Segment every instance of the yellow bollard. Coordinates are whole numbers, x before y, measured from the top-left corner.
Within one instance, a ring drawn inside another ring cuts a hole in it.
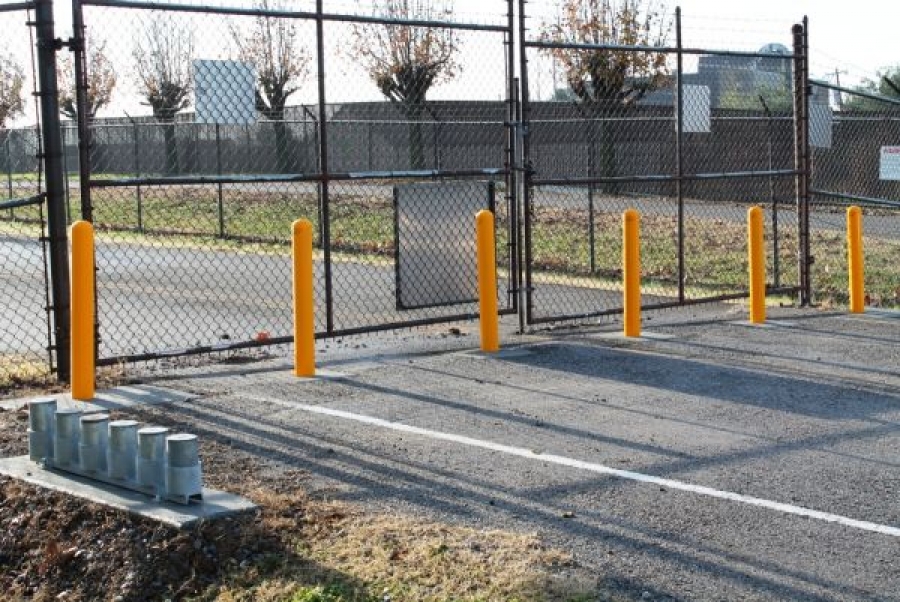
[[[749,263],[750,293],[750,322],[754,324],[763,324],[766,320],[766,272],[763,233],[763,213],[761,207],[755,206],[748,210],[748,241]]]
[[[315,340],[313,262],[312,255],[313,240],[312,225],[308,220],[300,219],[292,224],[293,289],[294,331],[294,374],[299,377],[315,377]]]
[[[476,214],[477,252],[478,276],[480,315],[481,347],[482,352],[497,352],[499,348],[499,332],[496,273],[494,216],[492,212],[483,209]]]
[[[623,216],[623,259],[624,281],[624,336],[629,337],[639,337],[641,333],[641,271],[640,248],[640,215],[635,209],[628,209]]]
[[[858,206],[852,206],[847,209],[847,230],[850,313],[861,313],[865,312],[864,273],[864,261],[862,231],[862,220],[861,211]]]
[[[71,383],[73,399],[84,401],[94,399],[96,387],[95,360],[95,283],[94,232],[91,223],[84,221],[77,221],[71,228],[72,249],[70,282],[71,300],[71,319],[70,344],[72,368]]]

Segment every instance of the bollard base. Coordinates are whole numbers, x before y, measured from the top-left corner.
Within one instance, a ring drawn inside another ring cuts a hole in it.
[[[138,515],[179,528],[189,528],[199,522],[256,510],[257,506],[247,499],[229,493],[207,488],[202,489],[203,502],[199,504],[180,505],[165,501],[156,500],[144,493],[123,488],[120,484],[109,484],[62,471],[42,469],[26,456],[0,458],[0,473],[38,486],[58,491],[90,501]]]
[[[53,472],[63,475],[71,475],[123,489],[136,492],[159,500],[160,496],[156,487],[150,486],[145,486],[134,480],[121,479],[109,476],[105,473],[86,470],[80,467],[56,465],[46,460],[41,466],[44,470]],[[197,487],[186,492],[168,492],[160,499],[184,505],[203,502],[203,490],[198,481]]]
[[[749,320],[741,320],[737,321],[731,321],[730,324],[740,326],[755,328],[769,329],[786,328],[791,328],[796,327],[796,323],[788,321],[778,320],[767,320],[761,323],[754,323]]]

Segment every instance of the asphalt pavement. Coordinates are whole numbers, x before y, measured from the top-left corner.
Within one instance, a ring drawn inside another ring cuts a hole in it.
[[[193,401],[171,405],[173,415],[204,437],[218,437],[255,454],[277,470],[297,466],[312,473],[313,494],[354,501],[374,509],[416,515],[475,527],[540,533],[551,544],[574,552],[578,574],[598,581],[598,591],[643,600],[900,600],[900,577],[896,557],[900,536],[900,370],[900,315],[885,312],[854,316],[816,310],[777,309],[767,327],[749,327],[741,305],[718,305],[645,315],[649,337],[628,341],[609,327],[558,330],[530,336],[503,335],[507,353],[490,357],[477,353],[477,330],[469,324],[458,337],[437,328],[424,332],[320,343],[320,365],[344,376],[312,381],[293,378],[284,358],[247,366],[204,366],[158,382],[198,396]]]

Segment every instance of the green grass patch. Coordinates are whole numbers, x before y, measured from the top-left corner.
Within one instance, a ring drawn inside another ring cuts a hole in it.
[[[153,245],[183,246],[254,253],[288,253],[291,222],[306,217],[319,232],[318,195],[308,186],[277,192],[257,192],[225,187],[220,204],[215,186],[153,186],[141,188],[140,220],[136,188],[98,188],[93,191],[94,221],[104,240]],[[621,281],[621,215],[609,212],[595,211],[592,256],[588,212],[584,210],[536,207],[532,215],[532,264],[538,275],[600,287],[617,286]],[[694,297],[743,292],[747,287],[746,229],[742,219],[729,220],[685,217],[685,289]],[[331,250],[341,256],[392,259],[394,243],[394,211],[390,193],[382,186],[359,185],[335,187],[330,198]],[[676,216],[643,215],[641,241],[643,283],[650,294],[670,294],[679,284]],[[811,236],[814,255],[813,284],[817,300],[842,305],[847,302],[845,234],[838,231],[814,231]],[[869,236],[865,240],[867,292],[872,303],[890,306],[900,305],[900,269],[895,268],[900,243]],[[783,226],[778,239],[778,279],[774,273],[774,242],[770,226],[765,233],[769,283],[784,287],[797,285],[797,229]],[[39,217],[37,207],[18,209],[19,222],[0,221],[0,232],[20,231]],[[501,264],[508,241],[507,217],[499,204],[497,220],[497,246]],[[76,220],[79,206],[77,195],[71,201],[71,217]]]

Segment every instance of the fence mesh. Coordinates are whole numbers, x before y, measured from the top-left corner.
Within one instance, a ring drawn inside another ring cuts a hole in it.
[[[316,328],[323,337],[470,317],[477,310],[470,281],[474,210],[491,206],[496,212],[501,309],[518,310],[518,278],[526,278],[527,323],[621,312],[621,218],[630,206],[642,213],[643,305],[648,308],[742,296],[747,293],[746,214],[751,205],[765,208],[769,287],[790,292],[798,289],[799,230],[795,191],[794,62],[786,26],[761,49],[739,36],[708,44],[721,31],[700,19],[683,28],[679,55],[670,32],[631,49],[614,48],[564,28],[573,15],[554,7],[536,7],[525,16],[525,63],[519,71],[510,16],[516,2],[499,0],[472,14],[467,3],[330,2],[318,23],[315,2],[258,2],[216,1],[209,11],[179,0],[149,5],[85,0],[74,7],[84,20],[87,98],[78,100],[70,51],[60,52],[60,105],[68,219],[91,218],[96,226],[100,357],[106,362],[289,340],[291,325],[289,235],[293,219],[308,218],[315,228]],[[845,301],[844,209],[850,202],[864,205],[870,302],[900,304],[890,265],[897,239],[900,167],[892,162],[900,121],[897,101],[816,84],[810,93],[813,283],[821,299]],[[38,203],[0,212],[5,270],[2,306],[14,308],[0,333],[4,357],[29,355],[45,363],[48,348],[42,206]],[[38,133],[27,114],[4,120],[0,147],[3,199],[32,198],[40,193]],[[32,47],[25,11],[7,12],[0,3],[0,24],[11,33],[0,45],[6,83],[20,71],[28,91]],[[527,80],[522,105],[512,98],[517,72]],[[90,138],[80,142],[75,120],[85,115]],[[707,44],[737,48],[741,51],[695,50]],[[514,180],[522,173],[524,201]],[[771,21],[753,26],[774,33]]]
[[[407,309],[398,304],[396,188],[412,182],[494,182],[499,232],[508,226],[510,188],[506,186],[508,130],[508,31],[492,24],[486,30],[407,26],[402,19],[429,15],[382,14],[387,24],[346,22],[333,14],[323,23],[324,69],[318,66],[316,21],[308,15],[276,13],[298,7],[269,1],[258,15],[180,12],[177,3],[154,10],[85,4],[87,80],[93,77],[89,66],[109,64],[117,74],[116,97],[130,99],[135,106],[108,106],[130,115],[126,119],[97,117],[90,122],[90,206],[80,206],[78,191],[70,189],[75,215],[89,210],[97,230],[98,300],[101,358],[143,357],[257,342],[288,340],[291,333],[290,223],[300,217],[312,221],[316,234],[317,332],[327,335],[441,321],[472,315],[477,306],[470,301]],[[378,61],[389,57],[406,38],[422,46],[412,59],[433,58],[434,73],[385,80]],[[442,260],[453,263],[474,238],[474,213],[464,225],[423,224],[427,229],[450,228],[442,233],[450,243]],[[498,245],[503,283],[508,281],[510,251]],[[425,195],[417,202],[438,207],[449,199]],[[438,263],[428,276],[439,283],[448,276]],[[69,138],[67,161],[77,149]]]
[[[0,138],[0,207],[10,207],[0,210],[0,344],[0,393],[15,383],[45,377],[50,373],[47,310],[48,303],[45,252],[43,241],[45,230],[43,199],[41,195],[38,129],[32,125],[35,118],[34,106],[30,99],[33,90],[31,36],[28,25],[30,15],[24,10],[8,10],[0,2],[0,31],[5,32],[0,44]]]
[[[737,54],[712,51],[695,56],[678,72],[677,51],[646,51],[582,44],[580,29],[565,25],[571,14],[541,26],[528,46],[528,103],[527,108],[530,223],[531,316],[535,321],[591,316],[622,311],[622,213],[629,207],[641,212],[642,288],[645,308],[743,295],[747,293],[746,209],[759,204],[767,210],[768,283],[775,288],[796,287],[797,227],[794,193],[794,151],[792,57],[784,46],[773,44],[761,50]],[[552,96],[541,95],[539,83],[553,80]]]
[[[860,205],[864,215],[865,285],[867,304],[897,307],[900,303],[900,281],[894,268],[900,248],[900,145],[900,99],[858,94],[821,83],[814,87],[810,129],[813,163],[811,186],[813,192],[810,222],[814,285],[818,301],[829,304],[846,304],[848,300],[846,236],[846,208],[851,205]]]

